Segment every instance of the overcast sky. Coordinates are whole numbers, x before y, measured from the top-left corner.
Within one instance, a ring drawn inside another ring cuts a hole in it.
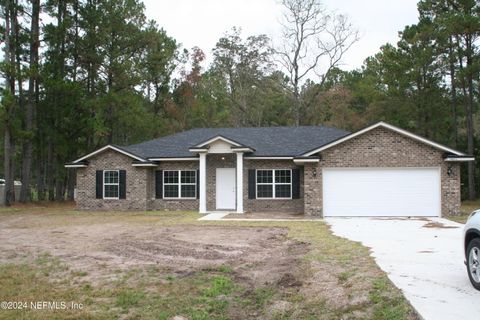
[[[274,40],[279,38],[279,20],[281,16],[281,8],[276,0],[145,0],[147,17],[153,19],[187,49],[198,46],[211,58],[211,50],[222,35],[234,26],[242,27],[243,36],[265,34]],[[367,57],[375,54],[382,45],[388,42],[396,44],[398,37],[398,32],[406,25],[417,23],[417,0],[323,0],[327,8],[347,15],[359,31],[361,38],[359,42],[353,46],[351,50],[344,59],[342,69],[352,69],[359,68]]]

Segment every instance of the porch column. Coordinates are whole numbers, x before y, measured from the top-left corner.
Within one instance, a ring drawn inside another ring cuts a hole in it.
[[[207,211],[206,200],[206,153],[204,152],[200,152],[202,153],[199,153],[199,203],[199,212],[202,213],[206,213]]]
[[[236,200],[237,198],[236,205],[237,213],[244,213],[243,206],[243,152],[237,152],[236,155]]]

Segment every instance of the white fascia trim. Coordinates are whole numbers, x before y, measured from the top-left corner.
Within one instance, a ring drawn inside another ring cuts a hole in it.
[[[148,158],[148,160],[153,161],[199,161],[199,158],[197,157],[178,157],[176,158]]]
[[[66,168],[83,168],[89,166],[85,164],[68,164],[63,166]]]
[[[221,136],[217,136],[207,141],[203,142],[200,144],[195,146],[195,148],[200,148],[204,146],[209,144],[218,140],[221,140],[230,144],[234,146],[242,146],[236,142],[233,141],[228,139]],[[194,149],[193,147],[192,149]]]
[[[148,163],[143,164],[141,163],[136,163],[131,165],[134,167],[157,167],[157,165],[156,164]]]
[[[297,164],[306,163],[318,163],[319,161],[319,159],[293,159],[294,163],[299,163]]]
[[[255,151],[250,148],[232,148],[232,152],[252,152]]]
[[[413,139],[431,146],[435,148],[461,156],[464,156],[465,154],[432,141],[417,135],[384,122],[379,122],[375,124],[346,136],[314,150],[304,154],[301,156],[309,156],[327,149],[363,134],[378,127],[382,127],[393,131]]]
[[[198,148],[194,147],[196,148],[189,148],[189,151],[192,152],[208,152],[208,148]]]
[[[464,162],[475,161],[475,159],[474,157],[470,157],[456,158],[455,157],[451,158],[447,157],[446,159],[445,157],[445,161],[450,162]]]
[[[75,163],[84,160],[88,158],[104,151],[108,149],[111,149],[118,152],[128,156],[132,158],[140,161],[145,162],[146,160],[130,153],[120,149],[111,145],[107,145],[103,147],[74,161],[72,162]]]
[[[245,159],[263,160],[291,160],[294,158],[292,157],[280,157],[282,156],[276,157],[269,157],[255,156],[251,156],[247,157],[247,156],[243,158]]]

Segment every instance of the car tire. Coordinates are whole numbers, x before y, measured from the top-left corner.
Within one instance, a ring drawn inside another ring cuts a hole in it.
[[[467,247],[466,255],[467,261],[467,270],[470,281],[475,289],[480,290],[480,238],[473,238],[469,243]]]

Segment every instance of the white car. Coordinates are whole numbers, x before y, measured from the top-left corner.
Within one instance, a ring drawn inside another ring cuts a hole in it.
[[[21,181],[19,181],[15,180],[14,183],[15,186],[19,185],[20,186],[22,185]],[[0,179],[0,185],[5,185],[6,182],[5,179]]]
[[[465,261],[469,278],[474,288],[480,291],[480,209],[471,213],[465,226],[464,231],[464,239]]]

